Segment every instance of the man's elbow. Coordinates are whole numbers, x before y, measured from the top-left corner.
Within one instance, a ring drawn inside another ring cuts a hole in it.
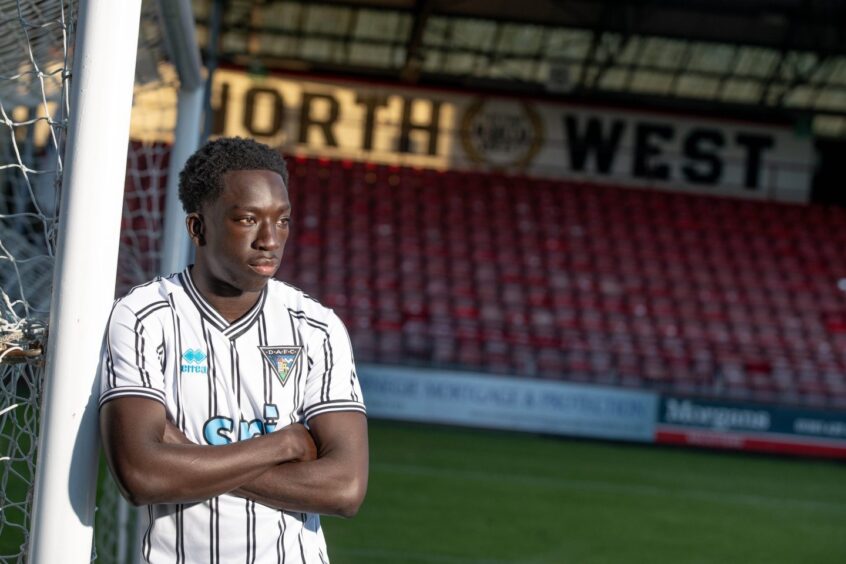
[[[113,475],[124,498],[132,505],[137,507],[161,502],[162,495],[161,488],[157,486],[156,479],[149,473],[136,468],[128,468],[122,471],[117,471]]]
[[[336,510],[336,515],[346,518],[352,518],[357,514],[365,498],[367,486],[366,480],[354,479],[349,481],[338,495],[338,504]]]
[[[136,507],[147,505],[153,503],[151,493],[142,485],[137,485],[134,480],[121,479],[116,477],[115,480],[121,493],[128,503]]]
[[[336,511],[337,515],[344,518],[351,518],[356,516],[361,505],[363,501],[363,497],[361,500],[350,500],[340,504]]]
[[[152,496],[147,495],[143,492],[136,490],[132,490],[124,488],[120,488],[124,497],[131,506],[136,507],[141,507],[146,505],[150,505],[154,503]]]

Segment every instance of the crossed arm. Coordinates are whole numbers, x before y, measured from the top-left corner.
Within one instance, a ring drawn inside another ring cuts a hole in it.
[[[278,509],[345,516],[354,516],[362,502],[367,488],[368,454],[366,419],[363,414],[355,412],[328,413],[314,417],[309,422],[311,433],[301,425],[295,424],[266,435],[222,446],[208,446],[193,444],[168,422],[164,406],[153,400],[133,397],[115,398],[104,404],[100,416],[101,434],[108,463],[125,497],[134,504],[198,502],[225,493],[232,493]]]

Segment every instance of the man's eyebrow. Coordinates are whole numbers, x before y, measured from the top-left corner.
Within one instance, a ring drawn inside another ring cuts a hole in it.
[[[233,204],[229,209],[229,211],[259,212],[264,211],[265,208],[253,206],[244,206],[237,204]],[[290,204],[283,204],[276,209],[282,212],[288,212],[292,209]]]

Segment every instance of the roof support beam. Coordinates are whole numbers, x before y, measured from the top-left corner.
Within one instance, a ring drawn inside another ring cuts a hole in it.
[[[820,55],[809,68],[800,68],[798,62],[793,61],[792,76],[790,83],[785,86],[778,95],[775,105],[784,107],[785,98],[796,88],[808,84],[815,73],[827,62],[828,58]]]
[[[400,72],[400,78],[405,82],[414,83],[418,81],[423,64],[422,43],[428,19],[432,11],[432,0],[416,0],[414,8],[413,25],[407,45],[405,62],[403,67]]]

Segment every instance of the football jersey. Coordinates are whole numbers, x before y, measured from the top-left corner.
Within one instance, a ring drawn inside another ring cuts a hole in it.
[[[270,280],[254,306],[238,320],[229,323],[199,294],[188,270],[138,286],[114,303],[102,352],[100,405],[115,398],[129,396],[148,398],[163,403],[170,418],[194,444],[222,445],[255,437],[325,413],[343,411],[365,412],[347,331],[337,316],[300,290],[276,280]],[[227,562],[326,563],[328,558],[318,514],[281,511],[226,493],[199,503],[155,504],[141,509],[144,520],[140,542],[143,560],[156,563]]]

